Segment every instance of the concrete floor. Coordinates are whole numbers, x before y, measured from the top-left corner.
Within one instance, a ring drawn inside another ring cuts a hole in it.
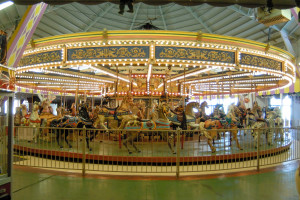
[[[153,199],[157,200],[172,199],[172,200],[207,199],[252,200],[298,200],[299,198],[296,188],[294,176],[297,164],[294,162],[286,164],[279,169],[266,171],[264,173],[260,173],[224,174],[216,176],[203,176],[195,179],[175,180],[165,180],[165,178],[152,180],[144,179],[139,180],[129,179],[122,177],[118,178],[100,177],[89,177],[83,178],[74,174],[64,175],[58,175],[53,172],[42,172],[34,168],[22,167],[15,167],[13,171],[13,199],[16,200],[80,200],[86,199],[91,200],[95,199],[112,200],[149,200]]]

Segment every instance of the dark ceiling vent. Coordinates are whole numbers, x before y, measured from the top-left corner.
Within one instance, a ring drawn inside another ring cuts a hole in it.
[[[135,30],[162,30],[162,29],[157,27],[153,25],[152,25],[151,21],[150,23],[147,23],[138,27],[135,28]]]

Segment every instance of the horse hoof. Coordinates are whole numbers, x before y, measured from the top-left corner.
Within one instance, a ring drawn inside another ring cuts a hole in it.
[[[175,150],[174,152],[173,150],[173,154],[176,154]]]
[[[101,140],[98,142],[102,143],[104,141]]]
[[[60,146],[61,149],[63,149],[63,146]]]
[[[132,154],[132,152],[130,151],[127,153]]]
[[[72,148],[71,144],[70,146],[69,144],[69,148]]]
[[[243,148],[238,148],[241,150],[243,150]]]
[[[92,148],[89,148],[89,151],[92,151]]]

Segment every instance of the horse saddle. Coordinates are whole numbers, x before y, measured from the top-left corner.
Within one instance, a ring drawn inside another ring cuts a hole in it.
[[[153,122],[149,120],[149,121],[146,122],[146,126],[150,128],[154,127],[153,126]]]
[[[71,117],[67,118],[64,120],[63,118],[63,122],[64,122],[68,119],[69,121],[69,123],[77,123],[78,121],[77,117]]]
[[[81,117],[80,116],[80,120],[82,120],[84,122],[91,122],[91,120]]]
[[[266,122],[264,119],[260,118],[259,118],[255,121],[262,122]]]
[[[181,113],[177,115],[177,119],[179,122],[183,122],[183,116],[184,118],[183,113]]]
[[[108,115],[114,115],[115,113],[115,111],[114,110],[110,110],[108,113],[110,114]]]

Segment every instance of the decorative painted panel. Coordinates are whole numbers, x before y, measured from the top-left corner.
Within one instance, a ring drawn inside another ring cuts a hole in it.
[[[21,66],[25,66],[37,64],[44,63],[57,62],[62,61],[62,51],[60,50],[55,50],[57,51],[52,51],[35,54],[26,56],[24,56],[21,60],[19,65]]]
[[[246,65],[259,67],[271,69],[278,70],[282,71],[282,63],[278,61],[267,58],[254,55],[241,53],[240,56],[241,56],[240,63],[241,64]]]
[[[234,63],[235,61],[235,53],[230,51],[225,51],[209,49],[192,48],[180,47],[174,47],[156,46],[155,51],[155,55],[156,59],[168,59],[189,60],[195,60],[208,61],[215,62]]]
[[[113,47],[100,47],[80,48],[68,49],[67,52],[67,59],[68,61],[81,60],[104,59],[145,59],[149,58],[149,46],[125,46],[127,47],[121,46],[115,46]]]

